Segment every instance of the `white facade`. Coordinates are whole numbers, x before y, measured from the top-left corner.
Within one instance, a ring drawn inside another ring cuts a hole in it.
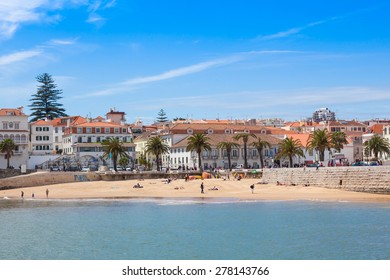
[[[390,125],[385,125],[383,128],[383,138],[387,140],[389,144],[390,142]],[[388,160],[390,159],[390,155],[382,155],[382,159],[384,160]]]
[[[31,124],[31,144],[30,142],[31,150],[30,149],[31,155],[53,155],[53,126],[51,121],[44,120],[40,120]]]
[[[9,139],[13,140],[16,145],[16,151],[15,149],[14,154],[10,159],[10,166],[17,168],[22,165],[27,165],[28,155],[28,143],[29,135],[28,120],[28,116],[24,114],[21,107],[16,109],[0,109],[0,142],[5,139]],[[4,158],[4,154],[0,154],[0,168],[4,170],[7,166],[7,160]]]
[[[127,153],[131,159],[135,160],[135,145],[132,141],[132,135],[128,133],[128,127],[111,123],[99,122],[87,122],[79,124],[73,126],[67,127],[64,135],[62,139],[63,141],[63,155],[74,155],[78,158],[86,156],[90,156],[96,159],[101,157],[104,153],[101,142],[108,138],[117,138],[125,143],[122,145],[125,147]]]

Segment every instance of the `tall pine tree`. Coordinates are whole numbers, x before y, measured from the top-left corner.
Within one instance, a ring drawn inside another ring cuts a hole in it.
[[[37,87],[37,93],[33,94],[30,100],[32,103],[28,106],[32,109],[31,117],[33,117],[30,121],[35,121],[40,120],[45,118],[52,119],[59,117],[63,117],[67,115],[64,108],[61,107],[64,106],[56,101],[62,98],[62,90],[57,89],[56,90],[57,86],[49,73],[44,73],[36,77],[37,82],[41,83]]]
[[[167,122],[168,121],[168,117],[167,119],[166,114],[164,110],[162,108],[158,113],[157,120],[155,120],[159,123]]]

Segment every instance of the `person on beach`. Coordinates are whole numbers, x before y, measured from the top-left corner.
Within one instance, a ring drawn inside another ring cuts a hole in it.
[[[21,191],[21,196],[22,200],[24,197],[24,193],[25,192]]]
[[[46,188],[46,198],[48,198],[49,192],[48,188],[47,190]]]
[[[254,185],[253,183],[250,187],[252,192],[252,194],[253,194],[255,186]]]
[[[201,193],[204,193],[204,185],[202,181],[200,188],[201,189]]]
[[[36,197],[35,196],[33,192],[32,194],[32,198]]]

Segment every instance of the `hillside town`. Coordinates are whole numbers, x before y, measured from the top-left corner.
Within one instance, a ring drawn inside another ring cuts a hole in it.
[[[126,118],[126,113],[111,107],[104,116],[91,117],[75,116],[60,117],[53,119],[42,119],[31,122],[23,107],[0,109],[0,142],[10,138],[16,145],[11,157],[2,152],[0,160],[0,168],[21,169],[23,173],[27,170],[46,169],[54,171],[98,170],[100,166],[114,167],[111,156],[105,157],[102,145],[105,139],[114,138],[118,139],[126,152],[128,159],[123,165],[119,164],[117,170],[156,170],[157,166],[156,158],[145,150],[148,140],[158,135],[169,148],[168,152],[162,154],[157,168],[164,171],[172,170],[221,169],[229,168],[227,151],[219,143],[235,142],[229,157],[231,159],[230,168],[265,168],[315,166],[334,166],[360,164],[387,164],[390,155],[382,152],[376,159],[374,154],[365,152],[364,144],[377,134],[390,142],[390,119],[379,119],[363,121],[351,120],[339,120],[333,111],[327,108],[321,108],[315,111],[312,116],[304,120],[290,122],[279,119],[253,119],[243,120],[203,119],[199,120],[179,118],[172,120],[166,119],[164,110],[160,111],[159,116],[154,124],[146,125],[139,119],[130,124]],[[312,132],[325,129],[330,133],[343,132],[347,141],[338,152],[335,148],[327,149],[322,160],[317,150],[307,148]],[[287,157],[277,158],[281,142],[286,138],[299,141],[304,156],[294,156],[292,166]],[[201,151],[201,164],[196,152],[187,150],[189,138],[195,134],[205,134],[211,149]],[[258,138],[270,144],[260,151],[253,143]],[[234,138],[238,134],[247,134],[251,136],[247,144]]]

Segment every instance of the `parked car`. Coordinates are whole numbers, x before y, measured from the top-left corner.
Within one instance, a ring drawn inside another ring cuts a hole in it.
[[[370,166],[377,166],[380,164],[376,161],[371,161],[367,164]]]

